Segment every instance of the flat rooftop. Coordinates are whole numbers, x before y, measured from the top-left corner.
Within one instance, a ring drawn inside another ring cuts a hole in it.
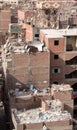
[[[45,44],[38,40],[34,40],[33,42],[26,43],[28,42],[22,40],[22,38],[19,38],[15,39],[11,37],[9,37],[6,42],[6,43],[3,48],[6,55],[6,53],[12,54],[9,52],[13,52],[18,54],[23,53],[36,52],[48,51],[49,50],[45,47],[43,47],[44,45]]]
[[[48,38],[63,38],[62,34],[58,31],[60,30],[52,29],[41,29],[40,32],[44,32],[42,33]]]
[[[63,38],[65,36],[77,36],[77,29],[69,29],[65,28],[67,29],[42,29],[39,31],[44,33],[43,34],[48,38]]]
[[[39,96],[50,95],[50,88],[46,87],[48,88],[40,89],[40,90],[33,88],[31,91],[29,87],[29,89],[27,92],[26,89],[22,89],[20,92],[20,89],[16,88],[17,89],[10,89],[9,94],[10,92],[11,96],[15,96],[17,98],[23,98],[21,99],[25,98],[23,99],[27,98],[25,99],[31,98],[31,97],[36,95]],[[52,84],[51,88],[55,91],[72,91],[73,90],[69,84],[59,84],[61,85],[57,84],[59,85],[53,84]]]
[[[71,115],[69,115],[71,114],[66,111],[55,111],[57,110],[53,111],[49,110],[45,111],[41,108],[35,108],[37,109],[24,110],[23,112],[21,111],[16,111],[15,109],[15,113],[13,109],[13,112],[17,123],[23,124],[26,123],[27,124],[32,123],[30,124],[43,122],[45,121],[48,122],[52,121],[51,122],[55,121],[59,121],[68,120],[72,119]]]
[[[15,89],[12,89],[8,92],[12,95],[10,96],[15,96],[17,98],[25,98],[23,99],[27,98],[31,98],[31,97],[36,95],[39,96],[50,95],[49,91],[50,90],[46,88],[38,90],[36,89],[26,91],[26,89],[22,89],[21,91],[17,88],[18,89],[13,90]]]

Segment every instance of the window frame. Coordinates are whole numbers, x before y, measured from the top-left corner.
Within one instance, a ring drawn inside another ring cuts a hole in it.
[[[61,69],[57,67],[53,68],[52,69],[52,74],[60,74],[61,73]]]
[[[54,46],[58,46],[59,44],[59,40],[54,40]]]
[[[58,54],[54,54],[54,59],[59,59],[59,55]]]

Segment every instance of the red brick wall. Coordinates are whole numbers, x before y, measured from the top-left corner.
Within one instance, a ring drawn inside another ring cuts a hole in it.
[[[1,10],[0,15],[0,30],[3,31],[8,31],[9,27],[9,24],[11,20],[11,16],[10,9],[8,10]]]
[[[41,106],[41,104],[40,106],[41,102],[40,98],[32,96],[30,97],[25,97],[24,95],[24,98],[20,97],[16,98],[14,97],[10,97],[11,108],[23,109],[22,110],[25,108],[26,110],[34,108],[37,108]],[[26,94],[32,94],[30,93],[26,92],[28,93]]]
[[[38,67],[39,65],[39,67],[44,66],[46,66],[47,68],[48,63],[48,59],[49,53],[47,52],[42,52],[38,53],[35,53],[35,55],[29,54],[31,55],[25,54],[13,54],[12,58],[13,56],[13,62],[12,63],[14,64],[11,64],[15,67],[28,67],[29,65]]]
[[[64,72],[65,74],[64,69],[65,68],[58,66],[59,70],[60,68],[60,73],[52,73],[52,69],[55,67],[51,67],[51,73],[50,71],[51,77],[50,76],[51,79],[52,84],[53,82],[57,81],[59,84],[64,83],[64,75],[65,77]]]
[[[65,74],[64,76],[65,71],[64,73],[65,69],[65,55],[64,51],[65,49],[65,45],[63,44],[65,44],[64,40],[66,40],[64,38],[60,38],[56,39],[58,38],[54,38],[50,39],[52,38],[48,39],[46,36],[46,34],[45,36],[41,30],[40,34],[40,38],[43,42],[44,40],[44,42],[50,51],[50,77],[51,83],[55,82],[56,81],[59,83],[65,82],[64,81],[65,76],[64,78]],[[60,68],[61,72],[58,74],[54,74],[52,73],[52,69],[56,67],[59,68]],[[59,45],[55,46],[54,44],[54,40],[59,40]],[[54,56],[55,54],[59,56],[57,60],[53,58],[55,57]]]
[[[60,99],[62,101],[69,101],[67,100],[71,101],[72,99],[72,91],[60,91],[58,92],[54,92],[54,95],[56,99]]]
[[[67,53],[65,55],[65,59],[68,60],[69,60],[75,57],[76,55],[77,57],[77,53],[75,52],[70,53],[72,52]]]
[[[46,122],[46,126],[48,127],[53,126],[51,127],[56,126],[67,126],[71,125],[71,120],[64,120],[66,121],[62,120],[64,121],[56,121],[50,122]]]
[[[20,10],[18,10],[18,19],[24,20],[25,19],[25,15],[24,11]]]
[[[48,59],[49,55],[49,52],[41,52],[39,53],[34,54],[36,55],[29,54],[31,55],[25,54],[13,54],[12,57],[13,57],[12,64],[12,68],[7,69],[9,70],[8,73],[9,73],[8,76],[8,81],[10,84],[10,85],[12,84],[12,87],[14,83],[15,86],[15,82],[18,81],[22,83],[26,84],[30,81],[34,84],[39,87],[44,87],[48,86],[49,78],[49,63]],[[44,81],[47,81],[47,83],[44,83]],[[9,78],[11,79],[9,82]],[[13,82],[13,84],[11,83]]]
[[[24,23],[22,23],[22,28],[25,29],[25,37],[26,41],[33,41],[33,29],[31,25]]]
[[[26,41],[33,41],[33,29],[31,25],[24,23],[21,22],[22,26],[22,30],[23,29],[27,30],[25,32],[25,37]],[[25,20],[26,16],[25,12],[21,10],[18,10],[18,19],[23,20]],[[29,16],[29,13],[26,14]]]
[[[29,62],[28,64],[29,55],[23,54],[13,54],[12,57],[13,61],[12,62],[13,67],[22,67],[20,66],[24,67],[28,67]]]
[[[50,60],[51,62],[51,66],[64,66],[65,64],[65,53],[61,52],[59,53],[57,52],[53,53],[51,52]],[[54,55],[58,55],[58,59],[54,59]]]
[[[51,51],[51,52],[55,53],[56,52],[64,52],[65,46],[64,47],[65,42],[64,44],[65,39],[63,38],[47,38],[45,34],[42,33],[44,32],[40,32],[40,39],[43,40],[48,47]],[[54,45],[54,40],[59,40],[59,45],[57,46]]]
[[[26,123],[26,128],[31,130],[32,129],[38,129],[36,128],[41,129],[43,127],[43,123],[41,122],[39,123],[35,123],[31,124],[33,123],[27,124]]]
[[[51,51],[55,53],[56,52],[64,52],[64,38],[58,38],[60,39],[54,38],[53,39],[49,39],[49,47]],[[55,46],[54,44],[54,40],[59,40],[59,45]]]
[[[62,53],[56,53],[58,52],[54,53],[51,52],[50,61],[50,75],[51,83],[55,82],[56,81],[59,83],[63,83],[64,82],[65,74],[65,61],[64,63],[65,58],[65,54],[61,52]],[[56,69],[56,67],[60,69],[60,73],[52,73],[52,71],[55,67]],[[58,55],[58,59],[54,59],[54,56],[55,54]]]

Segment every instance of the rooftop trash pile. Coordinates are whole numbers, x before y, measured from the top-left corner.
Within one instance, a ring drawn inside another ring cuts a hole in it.
[[[53,90],[58,92],[59,91],[63,91],[72,90],[72,89],[69,84],[62,84],[60,85],[52,84],[52,88]]]
[[[30,123],[35,123],[39,122],[37,123],[47,121],[47,122],[52,121],[50,122],[55,121],[59,121],[72,119],[71,118],[70,112],[69,114],[67,111],[55,111],[57,110],[53,111],[51,109],[46,111],[45,110],[44,112],[42,108],[35,108],[37,109],[25,110],[23,112],[19,111],[13,109],[14,114],[16,119],[22,124],[25,123],[29,124]]]

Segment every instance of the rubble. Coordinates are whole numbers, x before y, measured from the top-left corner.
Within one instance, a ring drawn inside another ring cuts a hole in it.
[[[22,39],[13,39],[9,37],[6,42],[6,43],[3,48],[6,55],[7,54],[11,54],[11,52],[17,53],[18,54],[23,53],[27,53],[34,52],[43,51],[43,49],[44,43],[42,43],[39,41],[34,41],[31,43],[26,43],[26,41],[22,41]]]
[[[55,112],[54,111],[60,112],[62,109],[62,104],[60,100],[58,99],[54,100],[45,100],[46,103],[51,110],[51,111]]]
[[[13,89],[9,90],[9,94],[12,96],[21,97],[26,97],[29,96],[27,97],[31,96],[31,93],[26,91],[26,89],[21,90],[21,92],[17,87],[14,91]]]
[[[10,89],[9,91],[9,94],[12,96],[21,97],[25,97],[29,95],[34,95],[32,96],[37,95],[48,95],[49,94],[50,96],[49,90],[47,88],[41,89],[40,90],[33,87],[21,88],[23,87],[19,88],[19,87],[14,89]]]
[[[63,84],[60,85],[52,84],[51,88],[52,86],[52,90],[59,92],[57,91],[63,91],[72,90],[72,89],[69,84],[65,84],[67,85]]]
[[[31,106],[28,110],[27,107],[23,107],[19,109],[20,108],[15,107],[15,110],[13,106],[12,109],[13,107],[12,112],[14,117],[14,121],[15,120],[17,124],[21,125],[25,124],[27,128],[30,127],[30,129],[32,124],[35,129],[35,124],[37,127],[37,123],[38,124],[40,128],[40,122],[42,127],[43,127],[43,123],[45,122],[47,128],[47,126],[48,122],[52,128],[52,122],[55,126],[55,122],[57,127],[60,124],[56,124],[59,122],[59,123],[63,122],[63,125],[67,125],[72,128],[72,122],[71,124],[72,116],[70,111],[69,109],[68,111],[69,107],[68,105],[68,109],[65,109],[65,103],[61,102],[61,100],[60,99],[56,99],[55,97],[54,101],[51,97],[49,98],[47,98],[46,94],[50,94],[49,92],[49,91],[51,88],[46,88],[39,90],[35,88],[34,87],[31,83],[31,86],[30,86],[28,91],[26,93],[24,90],[23,94],[19,95],[19,96],[16,94],[17,103],[19,101],[22,99],[22,101],[26,101],[26,105],[27,104],[29,103],[29,107],[30,105],[29,101],[33,102],[34,106],[35,104],[38,100],[39,99],[41,99],[40,102],[39,106],[37,107],[32,107],[32,103]],[[71,90],[70,85],[66,84],[68,85],[61,84],[63,85],[58,85],[58,91],[66,91]],[[53,87],[55,92],[57,89],[57,85],[53,84],[52,86],[52,89]],[[17,94],[19,90],[17,89],[15,91]],[[30,100],[33,98],[33,101]],[[45,94],[45,98],[44,96]],[[50,96],[52,95],[48,95]],[[41,107],[40,105],[41,103]],[[18,99],[19,97],[19,100]],[[67,98],[66,99],[67,101]]]
[[[13,111],[17,120],[22,124],[25,123],[29,124],[30,123],[44,122],[45,120],[46,122],[53,121],[59,121],[64,120],[71,119],[71,117],[70,113],[69,113],[66,111],[53,111],[49,110],[47,111],[43,111],[43,109],[41,108],[36,108],[38,109],[25,110],[24,112],[18,111],[15,112],[14,108]]]

